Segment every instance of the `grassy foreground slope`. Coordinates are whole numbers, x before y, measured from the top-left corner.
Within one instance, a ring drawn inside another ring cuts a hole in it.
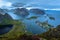
[[[5,23],[10,24],[14,25],[13,26],[12,31],[11,29],[8,33],[1,35],[0,34],[0,39],[2,40],[6,40],[18,37],[23,34],[24,34],[25,28],[24,24],[20,21],[14,20],[6,20],[5,18]],[[1,23],[0,25],[2,25]]]

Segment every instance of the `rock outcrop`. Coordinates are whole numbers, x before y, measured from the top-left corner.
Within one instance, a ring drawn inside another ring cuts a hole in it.
[[[59,39],[60,37],[60,25],[58,25],[57,28],[53,28],[51,29],[47,32],[40,35],[40,37],[47,38],[49,40],[52,38],[56,38]]]

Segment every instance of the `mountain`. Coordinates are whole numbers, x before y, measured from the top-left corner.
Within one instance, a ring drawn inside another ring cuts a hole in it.
[[[33,14],[44,15],[45,14],[44,10],[38,9],[30,9],[30,12],[35,13]]]
[[[19,15],[17,16],[25,17],[29,15],[29,11],[25,8],[16,8],[14,12],[14,14]]]
[[[6,13],[5,10],[4,10],[0,8],[0,14],[4,15]]]
[[[1,9],[0,10],[0,24],[5,24],[5,22],[6,22],[10,23],[7,21],[12,20],[14,19],[7,13],[3,11],[5,10]]]
[[[15,7],[21,7],[25,5],[26,4],[20,3],[12,3],[12,6]]]

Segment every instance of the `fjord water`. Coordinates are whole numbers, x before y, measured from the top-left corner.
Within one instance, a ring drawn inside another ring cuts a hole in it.
[[[34,34],[39,34],[47,31],[48,30],[44,29],[35,23],[36,20],[40,21],[44,21],[48,20],[48,23],[54,26],[54,28],[58,25],[60,25],[60,10],[45,10],[45,14],[38,18],[39,19],[33,20],[28,20],[17,15],[12,13],[13,12],[9,12],[9,15],[12,16],[13,19],[17,20],[21,20],[22,18],[22,21],[25,25],[26,26],[26,30],[33,33]],[[55,19],[56,20],[51,20],[47,18],[49,17],[45,17],[43,16],[47,14],[49,14],[49,16],[53,16]],[[32,13],[31,12],[29,16],[27,16],[27,17],[35,15]],[[36,14],[35,16],[37,16]]]
[[[55,21],[51,20],[48,20],[50,24],[54,25],[55,28],[57,25],[60,25],[60,10],[48,10],[47,9],[46,14],[49,14],[55,18]]]
[[[9,24],[10,25],[0,25],[0,35],[3,34],[7,33],[8,32],[12,29],[13,25]]]

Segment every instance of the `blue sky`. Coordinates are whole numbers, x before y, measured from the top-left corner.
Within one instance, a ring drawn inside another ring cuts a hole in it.
[[[39,3],[43,5],[53,5],[51,6],[56,5],[60,5],[60,0],[20,0],[22,1],[18,0],[2,0],[4,1],[15,2],[27,3],[33,2],[34,3]]]
[[[60,8],[60,0],[20,0],[22,1],[18,0],[0,0],[1,1],[9,2],[13,3],[14,2],[18,2],[23,3],[27,5],[31,5],[32,6],[31,4],[38,5],[39,7],[48,8]],[[1,4],[1,3],[0,2],[0,4]]]

